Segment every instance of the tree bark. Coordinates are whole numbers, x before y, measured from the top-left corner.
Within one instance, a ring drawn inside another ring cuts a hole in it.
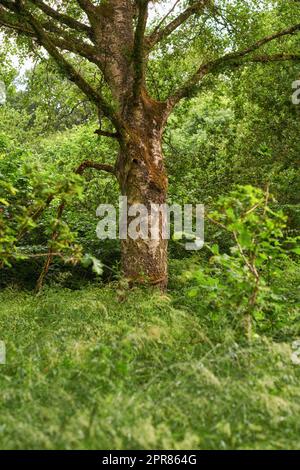
[[[148,238],[140,237],[136,239],[128,238],[121,241],[122,264],[124,273],[131,283],[155,285],[162,289],[166,288],[168,280],[167,255],[168,242],[163,235],[163,231],[166,219],[163,213],[160,214],[157,235],[154,240],[151,234],[152,223],[151,212],[153,205],[160,206],[166,203],[167,195],[168,179],[163,160],[162,145],[162,135],[166,117],[165,105],[150,98],[144,91],[139,105],[125,111],[124,116],[130,130],[128,140],[122,143],[117,165],[117,173],[122,195],[127,197],[128,208],[135,204],[143,204],[147,210],[146,224],[148,228]],[[127,220],[128,227],[135,217],[129,214]]]

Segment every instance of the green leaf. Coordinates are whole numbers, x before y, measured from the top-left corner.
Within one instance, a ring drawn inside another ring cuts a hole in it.
[[[219,246],[217,244],[213,244],[211,248],[211,252],[215,255],[219,255]]]

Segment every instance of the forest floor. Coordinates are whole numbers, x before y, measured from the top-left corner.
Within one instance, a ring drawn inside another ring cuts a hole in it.
[[[197,313],[175,301],[172,296],[135,289],[121,298],[115,285],[100,288],[93,286],[77,291],[60,288],[47,288],[38,298],[29,293],[6,289],[0,293],[0,339],[6,342],[7,354],[6,365],[0,365],[0,387],[1,391],[0,414],[0,449],[294,449],[300,447],[300,394],[299,390],[300,368],[291,361],[293,339],[286,337],[275,340],[269,337],[256,335],[251,344],[236,340],[235,334],[230,327],[213,327]]]

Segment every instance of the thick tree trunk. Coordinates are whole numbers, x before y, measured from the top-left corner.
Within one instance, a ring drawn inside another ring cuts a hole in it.
[[[155,285],[162,289],[166,288],[168,279],[167,256],[168,241],[163,236],[163,230],[166,223],[166,218],[162,212],[157,220],[156,214],[157,229],[155,238],[151,230],[154,224],[152,216],[156,213],[152,205],[160,206],[166,203],[168,180],[163,161],[161,142],[164,121],[162,111],[157,103],[144,96],[142,107],[128,119],[132,133],[120,152],[118,166],[119,180],[122,194],[127,197],[128,208],[133,205],[142,204],[147,208],[147,215],[137,214],[129,214],[127,220],[127,226],[130,227],[130,223],[139,215],[148,227],[148,236],[145,240],[145,233],[135,239],[129,237],[121,242],[123,272],[131,283],[148,284]]]
[[[168,113],[166,103],[158,102],[149,97],[147,93],[144,74],[147,60],[144,37],[147,17],[146,2],[133,2],[129,0],[109,0],[100,4],[99,10],[100,15],[93,19],[94,32],[103,68],[103,72],[115,100],[122,123],[119,135],[120,151],[116,171],[122,194],[127,197],[128,208],[136,204],[142,204],[148,209],[148,215],[143,217],[148,226],[148,238],[141,236],[135,239],[129,237],[121,240],[122,262],[124,273],[131,283],[148,283],[164,289],[167,285],[167,240],[163,239],[162,232],[165,221],[162,215],[157,239],[151,238],[151,206],[165,204],[167,191],[167,176],[164,168],[161,144],[163,130]],[[127,221],[128,227],[136,216],[130,214]],[[136,13],[140,20],[134,29]]]
[[[134,161],[128,178],[125,184],[123,195],[127,195],[128,209],[134,204],[143,204],[147,210],[146,217],[139,213],[127,216],[127,223],[128,229],[137,214],[142,222],[144,221],[148,228],[147,239],[144,239],[146,234],[140,234],[137,239],[130,238],[130,233],[127,239],[121,241],[122,263],[124,273],[131,283],[150,284],[165,289],[167,285],[167,252],[168,240],[162,238],[162,227],[164,220],[160,217],[157,235],[153,240],[151,237],[151,228],[152,224],[151,209],[153,204],[160,205],[166,203],[166,187],[157,187],[149,177],[150,168],[140,167],[142,163]],[[161,173],[160,178],[167,185],[167,178],[165,173]]]

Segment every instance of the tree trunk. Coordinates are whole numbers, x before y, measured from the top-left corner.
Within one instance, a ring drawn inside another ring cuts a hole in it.
[[[165,289],[167,285],[167,252],[168,240],[163,239],[162,234],[162,220],[160,220],[160,225],[158,233],[158,239],[151,239],[151,208],[152,204],[164,204],[166,201],[166,189],[155,187],[148,177],[148,171],[144,168],[140,172],[139,163],[134,162],[128,180],[126,181],[123,194],[127,196],[128,208],[134,204],[143,204],[147,209],[148,214],[146,218],[145,222],[148,227],[148,238],[144,240],[141,235],[137,239],[133,239],[128,236],[127,239],[121,241],[122,265],[124,273],[131,283],[150,284]],[[133,216],[127,215],[127,227],[130,227],[130,223],[137,217],[138,213]],[[166,184],[167,180],[166,174],[160,176]],[[144,220],[142,214],[140,220]]]
[[[126,116],[130,127],[129,140],[122,146],[118,162],[118,174],[122,195],[127,197],[128,208],[133,205],[142,204],[148,209],[146,217],[139,213],[127,216],[127,228],[138,215],[148,227],[148,239],[141,235],[136,240],[129,237],[121,241],[122,265],[124,273],[131,283],[155,285],[162,289],[166,288],[168,280],[167,255],[168,242],[163,235],[163,230],[166,219],[163,213],[160,214],[156,238],[151,237],[151,230],[153,223],[151,216],[151,208],[154,215],[153,204],[159,205],[166,204],[168,180],[163,161],[162,148],[161,144],[164,121],[164,114],[160,104],[144,96],[141,107],[131,115]]]

